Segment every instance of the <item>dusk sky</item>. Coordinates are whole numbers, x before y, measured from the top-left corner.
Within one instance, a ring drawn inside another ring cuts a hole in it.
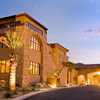
[[[76,63],[84,63],[89,64],[89,63],[93,64],[94,63],[99,63],[100,65],[100,0],[1,0],[0,5],[0,17],[2,17],[19,13],[24,12],[28,13],[29,14],[40,22],[48,28],[48,42],[58,42],[64,46],[69,49],[69,57],[70,61],[72,61]]]

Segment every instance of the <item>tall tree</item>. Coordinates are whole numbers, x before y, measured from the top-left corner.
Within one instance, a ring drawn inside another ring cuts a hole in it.
[[[12,52],[11,52],[11,61],[10,62],[11,62],[11,65],[10,65],[10,71],[9,71],[9,88],[11,91],[15,91],[16,90],[16,67],[17,67],[17,58],[16,58],[17,56],[16,56],[17,54],[16,54],[16,49],[21,48],[24,45],[22,44],[22,37],[21,37],[21,33],[18,32],[8,32],[8,33],[6,33],[6,37],[7,37],[9,44],[9,47],[11,49]],[[12,73],[13,73],[13,74]],[[13,75],[13,76],[12,76]]]

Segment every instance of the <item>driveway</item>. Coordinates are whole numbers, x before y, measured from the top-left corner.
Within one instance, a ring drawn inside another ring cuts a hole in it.
[[[85,87],[80,87],[68,88],[60,89],[52,91],[41,93],[37,94],[26,99],[23,100],[100,100],[100,87],[94,86],[83,86]]]

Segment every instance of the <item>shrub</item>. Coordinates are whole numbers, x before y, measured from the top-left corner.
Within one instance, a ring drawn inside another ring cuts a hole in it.
[[[25,94],[29,92],[27,88],[22,88],[23,95],[24,94]]]
[[[9,91],[7,91],[4,95],[5,98],[10,98],[16,93]]]
[[[40,84],[33,83],[31,86],[33,91],[37,91],[40,90],[40,86],[41,88]]]

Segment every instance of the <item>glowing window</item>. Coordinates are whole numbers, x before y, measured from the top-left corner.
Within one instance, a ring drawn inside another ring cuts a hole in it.
[[[10,66],[8,61],[3,60],[1,61],[0,62],[0,73],[9,73],[9,66]]]
[[[30,43],[30,48],[35,50],[36,51],[40,51],[40,44],[36,37],[32,37]]]
[[[40,65],[41,64],[32,62],[31,61],[30,66],[29,70],[30,68],[30,73],[34,75],[40,75]]]

